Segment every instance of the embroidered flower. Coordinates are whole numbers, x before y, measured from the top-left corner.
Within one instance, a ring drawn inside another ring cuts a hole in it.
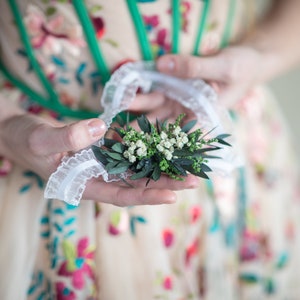
[[[94,276],[92,268],[93,266],[94,251],[93,247],[89,246],[89,242],[87,237],[79,240],[76,248],[69,240],[64,240],[62,245],[64,254],[66,259],[61,265],[58,272],[59,275],[71,277],[72,279],[72,285],[77,289],[82,289],[85,284],[85,277],[89,278],[93,280]]]
[[[105,26],[103,18],[102,18],[98,16],[91,16],[92,23],[96,32],[96,35],[98,39],[100,39],[104,36],[105,32]]]
[[[172,229],[167,228],[162,231],[162,236],[165,247],[168,248],[172,246],[174,241],[174,233]]]
[[[198,239],[196,239],[186,248],[185,255],[185,262],[186,266],[189,266],[192,258],[193,257],[198,253],[199,243]]]
[[[170,276],[166,276],[163,280],[163,286],[165,290],[171,290],[173,286],[173,284],[172,277]]]
[[[59,300],[75,300],[76,298],[76,296],[74,292],[72,291],[67,287],[65,285],[63,282],[57,282],[56,285],[56,299]]]
[[[117,235],[126,231],[129,227],[129,217],[127,212],[123,210],[116,210],[112,212],[110,216],[110,221],[108,226],[108,230],[111,235]]]
[[[12,163],[10,161],[3,157],[0,157],[0,177],[1,177],[5,176],[9,174],[12,168]]]
[[[190,217],[191,223],[194,223],[201,217],[202,213],[202,209],[199,205],[195,205],[190,208]]]
[[[26,17],[25,18],[25,23],[28,31],[31,37],[31,41],[34,48],[42,50],[46,55],[55,54],[59,54],[65,49],[70,55],[78,56],[80,52],[79,48],[87,45],[82,37],[82,30],[80,26],[76,24],[67,23],[64,16],[58,14],[54,17],[47,21],[43,13],[37,6],[29,5]]]

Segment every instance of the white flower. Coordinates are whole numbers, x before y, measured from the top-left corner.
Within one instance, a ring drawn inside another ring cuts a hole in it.
[[[147,153],[146,149],[140,148],[136,151],[136,154],[141,157],[148,155],[147,154]]]
[[[186,135],[182,137],[182,141],[184,144],[188,143],[189,140],[187,136]]]
[[[179,135],[180,131],[181,133],[181,129],[178,125],[173,131],[173,132],[175,135]]]
[[[156,147],[159,152],[163,152],[164,150],[163,146],[160,144],[159,143]]]
[[[128,149],[128,151],[130,154],[134,154],[134,152],[136,148],[135,144],[134,146],[130,146]]]
[[[134,163],[136,161],[136,157],[134,155],[130,155],[129,158],[129,162]]]
[[[170,142],[168,140],[164,142],[164,147],[168,149],[172,146]]]
[[[136,142],[136,146],[139,147],[145,147],[145,144],[141,141],[143,140],[139,140]]]
[[[172,154],[169,150],[165,150],[164,153],[165,157],[167,160],[171,160],[172,158]]]
[[[123,155],[125,158],[129,158],[130,154],[127,150],[125,151],[124,151]]]
[[[182,149],[184,145],[182,141],[180,140],[178,140],[176,144],[177,148]]]
[[[160,134],[161,139],[167,139],[168,136],[167,135],[163,130]]]

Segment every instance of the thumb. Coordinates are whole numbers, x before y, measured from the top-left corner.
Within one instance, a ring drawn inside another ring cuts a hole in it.
[[[188,55],[165,55],[158,58],[156,65],[157,68],[160,72],[186,79],[190,78],[193,79],[200,79],[218,81],[222,82],[226,80],[228,65],[227,61],[223,57],[222,52],[221,52],[213,56],[207,57],[199,57]]]
[[[75,152],[84,148],[90,145],[98,140],[105,134],[106,130],[105,124],[102,120],[95,118],[92,119],[79,121],[77,122],[60,127],[51,127],[48,125],[42,124],[44,125],[38,127],[33,133],[30,142],[31,147],[35,153],[42,155],[48,155],[56,153],[72,151]]]

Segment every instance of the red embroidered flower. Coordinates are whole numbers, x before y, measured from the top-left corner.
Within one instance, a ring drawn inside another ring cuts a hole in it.
[[[105,27],[104,20],[100,17],[94,17],[92,16],[91,18],[94,28],[95,29],[97,38],[100,39],[104,36],[105,32]]]
[[[185,264],[188,265],[189,265],[192,258],[194,256],[198,253],[199,243],[198,239],[197,239],[186,248],[185,259]]]

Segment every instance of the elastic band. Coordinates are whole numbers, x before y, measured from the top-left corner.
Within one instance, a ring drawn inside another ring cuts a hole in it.
[[[140,48],[143,58],[143,60],[148,61],[150,61],[154,59],[153,54],[151,48],[150,42],[149,42],[145,28],[145,26],[140,13],[137,5],[136,0],[127,0],[126,2],[133,21],[137,36],[139,42]]]
[[[172,53],[177,54],[179,51],[179,39],[181,22],[180,19],[181,15],[180,10],[180,0],[172,0]]]
[[[193,51],[193,55],[201,55],[201,51],[200,51],[199,47],[201,43],[204,32],[206,26],[209,13],[211,6],[211,1],[209,0],[203,0],[204,4],[203,2],[202,12],[201,16],[199,20],[199,24],[197,34],[195,43]]]
[[[101,76],[101,82],[104,84],[109,80],[110,76],[110,72],[105,60],[103,56],[98,42],[96,38],[96,33],[92,24],[87,10],[83,0],[73,0],[72,2],[84,32],[88,46],[95,64]]]
[[[236,10],[236,0],[230,0],[230,5],[229,3],[227,18],[224,31],[222,38],[220,47],[223,48],[227,46],[228,46],[232,32],[233,22],[234,24],[234,18]]]

